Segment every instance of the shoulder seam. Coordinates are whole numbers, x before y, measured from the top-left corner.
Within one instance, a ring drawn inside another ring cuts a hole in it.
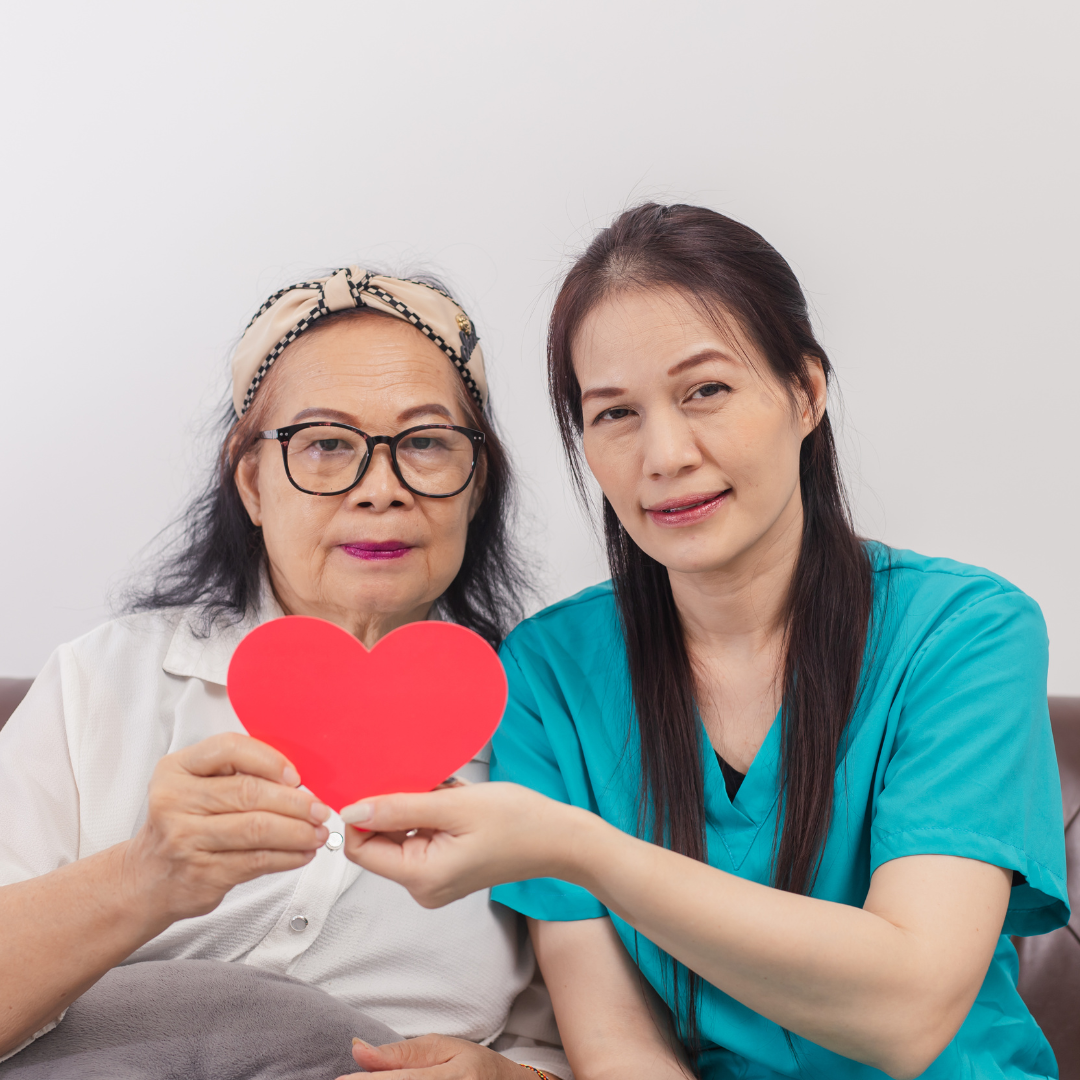
[[[541,620],[557,611],[593,602],[605,598],[613,598],[612,590],[608,587],[602,592],[597,591],[610,583],[602,582],[582,590],[578,593],[548,606],[523,621],[522,625],[535,621]]]
[[[952,613],[921,642],[913,657],[913,661],[907,672],[909,678],[913,676],[923,661],[931,644],[956,620],[980,605],[1002,596],[1018,596],[1038,608],[1036,602],[1020,589],[1014,588],[1010,590],[1000,589],[996,594],[978,597],[965,604],[958,610]]]
[[[935,574],[941,574],[966,580],[977,579],[989,582],[996,586],[999,592],[1003,594],[1014,592],[1027,596],[1019,587],[985,568],[964,564],[970,572],[962,573],[946,567],[940,566],[931,569],[912,565],[902,562],[891,562],[887,565],[872,567],[872,573],[877,574],[900,570],[918,573],[924,576]],[[890,552],[896,554],[896,549],[889,548]]]

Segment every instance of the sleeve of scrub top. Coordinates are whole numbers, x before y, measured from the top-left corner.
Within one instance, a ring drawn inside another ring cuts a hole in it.
[[[0,887],[47,873],[78,858],[79,834],[79,795],[70,753],[63,692],[62,648],[52,655],[24,698],[0,733]]]
[[[554,689],[554,674],[548,671],[552,687],[533,686],[507,641],[500,652],[509,683],[509,696],[506,711],[492,742],[491,779],[514,782],[533,789],[553,799],[595,810],[587,790],[586,775],[572,719],[559,703],[557,694],[544,691]],[[574,921],[605,916],[608,910],[584,888],[552,878],[543,878],[496,886],[491,898],[530,917],[546,921]],[[565,770],[571,784],[580,790],[570,791],[552,741],[551,728],[555,733],[562,756],[572,758],[574,766]],[[543,680],[544,671],[532,673],[535,680]],[[542,709],[538,697],[545,703]]]
[[[1069,917],[1060,783],[1046,697],[1048,646],[1045,624],[1037,604],[1019,591],[1002,591],[969,604],[945,620],[919,647],[900,690],[898,727],[875,806],[871,835],[871,872],[888,860],[919,854],[943,854],[974,859],[1019,872],[1027,881],[1013,887],[1003,933],[1039,935],[1065,924]]]

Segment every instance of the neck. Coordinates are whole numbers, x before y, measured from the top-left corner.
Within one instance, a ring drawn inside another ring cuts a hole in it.
[[[355,637],[369,650],[384,636],[399,627],[408,623],[425,620],[429,616],[433,601],[426,601],[407,611],[358,611],[308,602],[277,581],[271,572],[271,585],[276,599],[285,615],[296,615],[320,618],[340,626]]]
[[[778,653],[786,629],[788,599],[801,544],[803,517],[800,494],[797,487],[793,498],[778,519],[755,544],[722,568],[691,573],[668,570],[674,600],[686,633],[688,646],[693,654],[760,656],[761,652]]]

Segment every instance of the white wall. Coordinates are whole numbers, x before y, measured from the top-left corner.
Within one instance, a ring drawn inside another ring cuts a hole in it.
[[[592,539],[569,499],[543,394],[541,339],[552,286],[569,253],[624,205],[650,195],[703,202],[758,227],[790,260],[809,291],[846,400],[844,435],[863,528],[895,544],[993,567],[1042,603],[1052,640],[1051,690],[1080,694],[1078,345],[1077,5],[1061,2],[719,2],[369,3],[351,0],[133,4],[9,4],[4,11],[1,317],[3,406],[0,674],[34,674],[54,646],[100,622],[139,552],[178,507],[205,457],[198,430],[224,390],[226,351],[265,294],[296,275],[349,261],[425,262],[446,272],[479,322],[492,363],[496,405],[516,451],[552,599],[604,576]]]

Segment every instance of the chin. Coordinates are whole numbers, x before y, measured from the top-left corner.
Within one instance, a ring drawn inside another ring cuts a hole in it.
[[[340,605],[362,617],[366,615],[392,615],[413,610],[421,601],[416,588],[408,588],[408,581],[394,580],[388,575],[376,577],[372,575],[375,580],[357,581],[354,577],[351,581],[335,583],[329,591],[329,595],[337,598]]]
[[[732,559],[719,557],[713,558],[673,559],[662,563],[670,572],[687,575],[717,572],[721,572],[731,567]]]
[[[673,542],[674,538],[665,538],[668,542],[642,546],[646,553],[673,573],[692,574],[722,571],[736,562],[745,549],[732,546],[728,543],[706,542],[700,537],[680,542]]]

